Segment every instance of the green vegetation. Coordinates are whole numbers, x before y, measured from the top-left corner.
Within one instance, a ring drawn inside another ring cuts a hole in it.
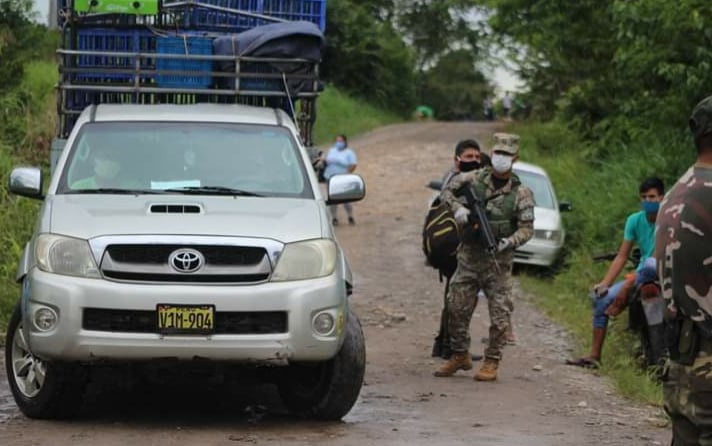
[[[320,96],[317,106],[317,119],[314,130],[316,144],[322,144],[330,142],[339,134],[345,134],[349,136],[360,134],[380,126],[399,121],[400,117],[393,113],[382,110],[363,101],[354,98],[334,87],[329,87]]]

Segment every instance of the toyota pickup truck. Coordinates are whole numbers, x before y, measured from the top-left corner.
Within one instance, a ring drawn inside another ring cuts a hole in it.
[[[92,369],[170,364],[171,371],[197,364],[245,372],[276,385],[286,408],[297,415],[326,420],[341,419],[357,401],[365,370],[365,345],[360,323],[349,303],[353,282],[348,262],[335,236],[327,206],[363,199],[366,188],[360,175],[333,176],[322,193],[309,156],[315,101],[320,89],[317,76],[322,37],[317,26],[303,23],[258,27],[241,34],[201,34],[176,28],[200,19],[222,31],[222,18],[231,28],[266,15],[229,9],[209,0],[161,6],[172,9],[136,19],[119,14],[75,12],[64,1],[63,47],[59,50],[58,135],[53,145],[48,186],[42,183],[48,176],[38,167],[18,167],[11,172],[9,186],[12,193],[43,201],[35,228],[19,263],[17,278],[22,290],[6,333],[6,368],[12,394],[22,413],[33,418],[68,418],[79,412]]]

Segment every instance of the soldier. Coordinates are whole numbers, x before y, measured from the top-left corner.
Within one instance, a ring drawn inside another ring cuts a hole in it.
[[[670,359],[663,374],[663,390],[666,410],[672,420],[673,446],[712,446],[712,183],[712,96],[708,96],[694,107],[689,122],[697,150],[697,161],[678,181],[666,196],[660,209],[657,222],[655,254],[663,295],[668,305],[666,313],[671,327]]]
[[[513,134],[495,133],[491,160],[492,166],[475,171],[460,174],[451,181],[441,196],[453,210],[456,221],[466,228],[457,253],[457,268],[450,284],[448,299],[450,346],[453,353],[450,359],[435,372],[435,376],[442,377],[452,376],[457,370],[469,370],[473,367],[469,352],[470,342],[469,329],[470,321],[478,299],[478,290],[483,290],[487,297],[490,320],[488,346],[485,351],[485,360],[475,379],[481,381],[495,381],[502,349],[505,344],[511,309],[511,273],[514,249],[528,241],[533,236],[534,202],[531,190],[522,184],[512,172],[512,163],[518,159],[519,149],[519,137]],[[486,205],[486,211],[494,236],[499,240],[495,259],[487,252],[485,239],[472,225],[468,225],[470,210],[464,204],[464,198],[459,198],[464,187],[473,187],[477,195]]]

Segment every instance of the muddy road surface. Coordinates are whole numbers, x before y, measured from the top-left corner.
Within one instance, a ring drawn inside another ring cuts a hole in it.
[[[367,372],[360,399],[349,415],[340,423],[307,422],[285,415],[271,386],[210,385],[203,379],[187,378],[176,386],[145,385],[127,390],[107,379],[101,391],[92,392],[79,418],[70,422],[28,420],[17,410],[9,394],[3,366],[0,376],[0,445],[229,445],[252,444],[275,445],[461,445],[660,445],[669,443],[668,428],[657,427],[663,420],[661,409],[636,405],[617,397],[609,383],[592,373],[562,365],[570,350],[566,333],[533,308],[535,297],[516,290],[514,321],[519,343],[507,347],[497,383],[475,383],[472,372],[461,372],[451,378],[436,378],[431,374],[440,362],[429,355],[438,324],[443,292],[435,271],[424,265],[420,237],[421,225],[431,192],[423,186],[431,179],[439,178],[452,161],[452,150],[457,140],[474,136],[485,143],[495,127],[476,123],[413,123],[386,127],[351,141],[359,157],[358,171],[367,181],[367,199],[355,205],[356,226],[345,225],[344,209],[339,209],[342,224],[336,230],[354,271],[356,287],[352,302],[363,323],[367,347]],[[481,338],[487,334],[486,304],[480,303],[472,320],[473,350],[482,352]]]

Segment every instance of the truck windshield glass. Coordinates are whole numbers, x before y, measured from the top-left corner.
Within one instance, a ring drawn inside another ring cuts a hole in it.
[[[61,178],[58,193],[111,193],[117,190],[129,190],[138,193],[183,193],[213,195],[231,195],[225,191],[234,190],[236,195],[251,196],[313,197],[298,149],[289,131],[281,127],[271,126],[183,122],[177,123],[153,122],[105,122],[85,124],[71,150]]]

